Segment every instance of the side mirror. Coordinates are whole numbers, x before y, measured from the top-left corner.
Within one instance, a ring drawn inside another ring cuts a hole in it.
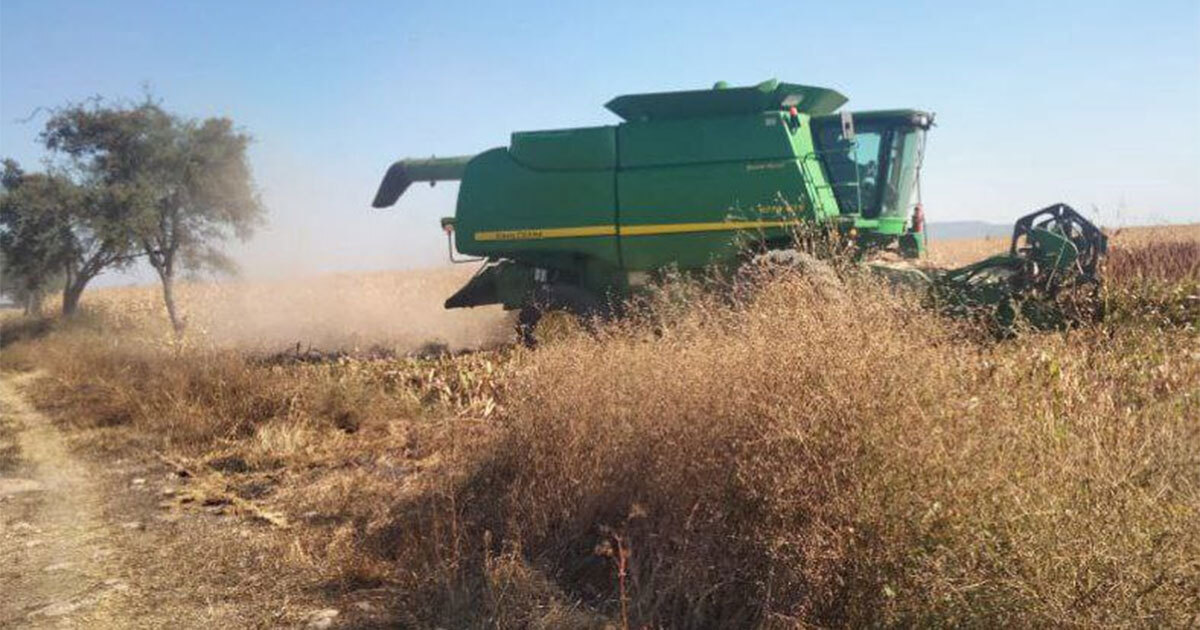
[[[855,132],[852,113],[848,111],[843,111],[841,114],[841,119],[842,139],[848,142],[855,140]]]

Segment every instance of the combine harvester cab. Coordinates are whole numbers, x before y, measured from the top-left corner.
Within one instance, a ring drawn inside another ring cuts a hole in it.
[[[917,200],[925,131],[932,125],[932,116],[916,110],[837,113],[847,99],[832,89],[769,81],[750,87],[732,88],[720,83],[708,90],[639,94],[616,97],[605,106],[624,121],[616,125],[513,133],[509,145],[471,156],[398,161],[389,168],[374,200],[374,207],[391,207],[412,183],[461,180],[455,216],[442,220],[458,252],[487,261],[477,276],[445,302],[447,309],[500,303],[507,309],[521,308],[524,322],[546,309],[563,309],[599,315],[665,266],[694,271],[712,265],[735,266],[751,252],[792,247],[798,226],[815,225],[837,231],[865,249],[896,248],[908,256],[918,256],[923,247],[923,220]]]

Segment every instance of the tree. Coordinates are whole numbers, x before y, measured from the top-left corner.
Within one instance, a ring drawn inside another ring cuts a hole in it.
[[[219,247],[232,236],[245,240],[262,221],[264,212],[256,193],[245,153],[251,137],[235,130],[229,118],[212,118],[201,121],[175,116],[148,99],[135,106],[72,106],[54,113],[42,137],[48,149],[64,153],[103,186],[109,198],[127,209],[129,234],[159,276],[168,313],[175,331],[181,332],[186,324],[174,299],[174,284],[180,269],[227,271],[235,267]]]
[[[21,188],[27,179],[26,174],[15,161],[5,159],[3,163],[3,171],[0,175],[0,259],[0,293],[8,295],[22,306],[26,315],[40,315],[42,302],[61,266],[54,258],[53,216],[43,212],[44,204],[30,202],[32,186]]]
[[[72,315],[87,284],[103,270],[128,264],[134,256],[132,234],[128,228],[130,214],[113,192],[97,186],[84,175],[73,177],[68,171],[60,170],[43,173],[26,173],[14,160],[4,160],[2,177],[3,191],[0,201],[0,249],[5,261],[5,284],[16,296],[25,298],[27,310],[35,310],[40,303],[40,298],[56,280],[62,283],[62,313]]]
[[[54,288],[62,286],[65,277],[60,270],[49,270],[44,273],[31,273],[17,265],[10,263],[7,258],[7,248],[0,246],[0,295],[6,295],[22,308],[24,314],[28,316],[39,316],[43,313],[42,308],[46,298]]]

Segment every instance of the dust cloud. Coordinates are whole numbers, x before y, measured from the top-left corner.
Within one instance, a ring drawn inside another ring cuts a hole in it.
[[[348,350],[380,346],[401,351],[416,351],[437,347],[453,350],[481,348],[503,342],[511,337],[510,317],[499,307],[445,310],[442,302],[465,283],[475,269],[470,267],[387,272],[350,272],[315,275],[310,277],[266,282],[225,283],[209,287],[215,300],[197,301],[188,324],[201,328],[214,341],[245,348],[275,348],[288,344]]]
[[[189,335],[221,346],[252,351],[281,351],[288,348],[353,351],[382,348],[399,353],[479,349],[513,341],[512,315],[497,306],[444,310],[443,301],[467,281],[477,267],[473,265],[418,270],[326,273],[285,279],[182,283],[176,290],[187,321]],[[85,294],[84,305],[99,310],[136,328],[162,328],[166,322],[159,287],[149,286],[102,288]]]

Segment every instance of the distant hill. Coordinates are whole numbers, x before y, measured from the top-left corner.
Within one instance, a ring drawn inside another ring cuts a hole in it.
[[[1012,233],[1013,226],[994,224],[978,221],[946,221],[942,222],[930,222],[927,226],[929,238],[936,239],[982,238],[987,237],[1009,237]]]

